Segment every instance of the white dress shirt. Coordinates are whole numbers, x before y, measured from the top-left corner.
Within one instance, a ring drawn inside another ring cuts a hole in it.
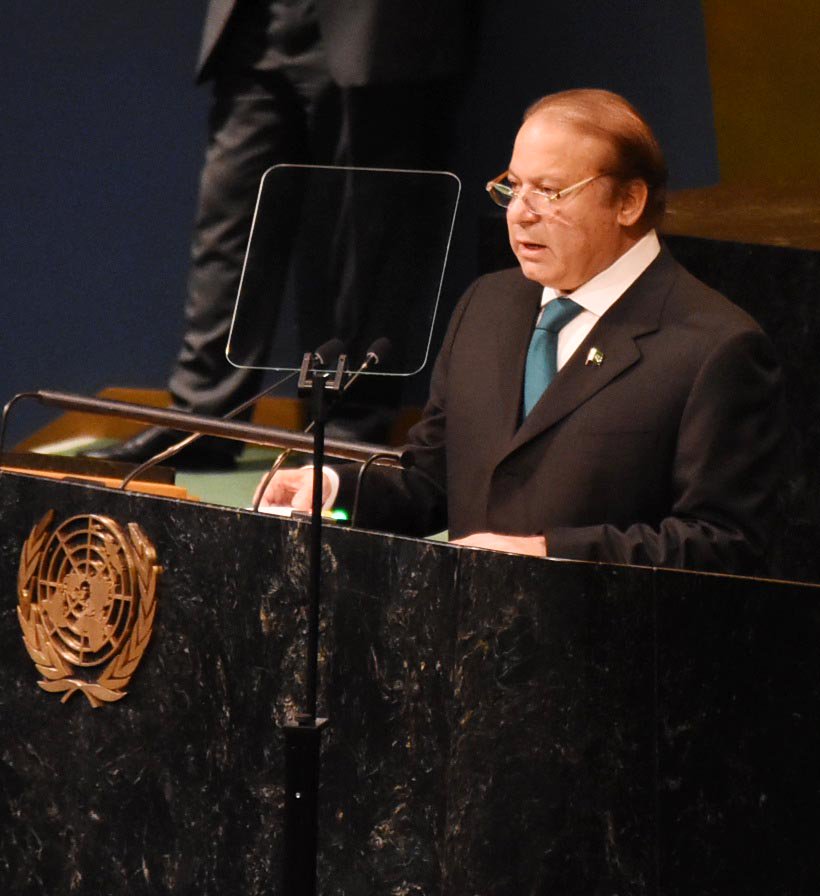
[[[541,304],[542,308],[556,297],[566,295],[585,309],[559,331],[557,354],[557,369],[561,369],[577,349],[604,313],[616,302],[647,268],[660,252],[661,247],[656,232],[652,230],[641,238],[638,242],[606,269],[569,294],[562,292],[551,287],[544,287]]]

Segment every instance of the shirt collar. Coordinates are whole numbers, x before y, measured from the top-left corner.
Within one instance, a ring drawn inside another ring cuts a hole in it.
[[[648,267],[661,251],[661,246],[655,229],[646,234],[633,246],[607,268],[572,292],[571,298],[584,309],[600,317],[617,301]],[[552,287],[544,287],[541,302],[542,307],[548,302],[564,293]]]

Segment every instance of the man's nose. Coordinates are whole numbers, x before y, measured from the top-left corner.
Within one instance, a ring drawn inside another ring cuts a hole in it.
[[[507,208],[507,218],[515,222],[531,222],[539,219],[540,215],[533,211],[526,199],[526,196],[515,195]]]

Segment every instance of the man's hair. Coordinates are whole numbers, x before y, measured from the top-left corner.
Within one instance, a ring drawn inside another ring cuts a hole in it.
[[[648,189],[646,206],[638,224],[648,230],[659,225],[665,213],[668,171],[663,153],[648,123],[627,100],[617,94],[601,89],[573,89],[544,96],[531,105],[524,114],[524,121],[537,114],[547,113],[590,133],[596,134],[608,142],[613,152],[613,158],[607,172],[623,183],[637,179],[644,182]]]

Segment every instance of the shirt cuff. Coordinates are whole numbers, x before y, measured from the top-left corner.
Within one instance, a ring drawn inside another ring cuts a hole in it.
[[[338,496],[340,485],[340,479],[336,470],[331,467],[323,466],[323,475],[327,477],[330,485],[330,492],[327,498],[324,499],[322,507],[323,511],[332,509]],[[313,470],[313,465],[306,465],[301,469],[306,469]]]

